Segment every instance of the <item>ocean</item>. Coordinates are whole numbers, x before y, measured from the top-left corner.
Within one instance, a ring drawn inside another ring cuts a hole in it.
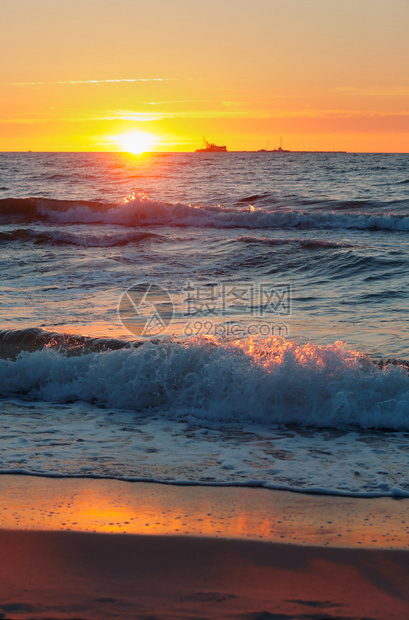
[[[0,473],[93,477],[178,484],[247,486],[356,497],[409,497],[409,326],[407,318],[409,285],[409,154],[280,153],[159,153],[140,156],[121,153],[27,153],[0,153],[0,256],[2,293],[0,311]]]

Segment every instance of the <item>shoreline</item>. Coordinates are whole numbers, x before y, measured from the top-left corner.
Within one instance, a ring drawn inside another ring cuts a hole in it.
[[[250,540],[306,546],[364,548],[405,550],[409,548],[409,518],[407,518],[409,499],[388,497],[370,498],[317,495],[250,487],[177,485],[146,482],[134,482],[97,478],[64,478],[9,474],[0,474],[0,495],[2,499],[0,510],[0,529],[17,530],[66,531],[152,535],[170,535]]]

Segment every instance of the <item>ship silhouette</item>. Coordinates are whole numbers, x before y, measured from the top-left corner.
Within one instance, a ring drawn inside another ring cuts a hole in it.
[[[268,150],[268,146],[270,141],[268,141],[266,147],[258,150],[257,152],[263,152],[282,153],[288,153],[292,151],[285,149],[282,148],[282,137],[280,137],[280,146],[274,149],[270,150]]]
[[[203,137],[203,143],[202,148],[196,150],[195,152],[227,152],[227,147],[223,145],[224,146],[219,146],[213,143],[209,143],[206,139],[207,138]]]
[[[282,137],[280,137],[280,146],[277,148],[272,150],[272,152],[276,152],[280,153],[287,152],[292,152],[290,151],[282,148]]]

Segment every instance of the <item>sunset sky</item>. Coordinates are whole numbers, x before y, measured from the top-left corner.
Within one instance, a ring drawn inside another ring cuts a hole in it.
[[[0,151],[127,150],[134,139],[147,149],[188,151],[200,147],[203,136],[232,150],[253,150],[276,147],[283,136],[283,146],[287,149],[409,152],[409,0],[0,0]]]

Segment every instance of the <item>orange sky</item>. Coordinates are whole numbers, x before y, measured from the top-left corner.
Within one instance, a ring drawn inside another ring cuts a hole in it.
[[[251,150],[276,147],[282,134],[285,149],[409,152],[409,0],[0,0],[0,150],[117,150],[121,148],[115,136],[125,132],[144,132],[156,136],[153,150],[192,150],[201,146],[203,133],[211,141],[227,145],[229,150]]]

